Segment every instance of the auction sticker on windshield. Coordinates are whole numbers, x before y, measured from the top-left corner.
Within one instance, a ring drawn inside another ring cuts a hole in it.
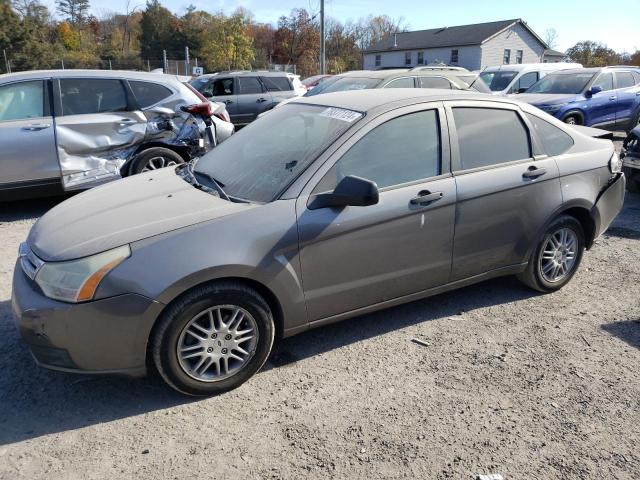
[[[340,108],[333,107],[329,107],[322,111],[319,115],[340,120],[345,121],[350,123],[361,118],[362,117],[362,113]]]

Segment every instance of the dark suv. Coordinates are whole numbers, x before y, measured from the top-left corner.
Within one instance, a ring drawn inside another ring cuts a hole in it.
[[[261,113],[271,109],[277,104],[283,100],[294,97],[299,96],[293,84],[293,76],[283,72],[256,72],[242,71],[240,72],[223,72],[215,74],[201,76],[191,81],[191,85],[203,95],[212,101],[225,103],[232,122],[237,126],[245,125],[253,121]]]

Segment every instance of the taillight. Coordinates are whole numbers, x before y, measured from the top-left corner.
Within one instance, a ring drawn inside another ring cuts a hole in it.
[[[210,101],[200,103],[182,107],[182,110],[189,113],[193,115],[199,115],[203,117],[210,117],[213,115],[213,111]]]
[[[620,173],[622,170],[622,161],[619,156],[615,151],[609,161],[609,166],[610,172],[616,174],[616,173]]]
[[[222,112],[218,113],[214,113],[214,116],[226,122],[230,122],[230,117],[227,111],[225,110]]]

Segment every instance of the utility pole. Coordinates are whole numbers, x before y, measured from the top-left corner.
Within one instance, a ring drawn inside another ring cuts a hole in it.
[[[185,46],[185,75],[188,76],[189,74],[189,66],[190,62],[189,53],[189,47],[187,46]]]
[[[325,17],[324,0],[321,0],[320,3],[320,74],[325,74]]]
[[[5,62],[6,69],[6,73],[11,73],[11,70],[9,62],[7,57],[6,50],[7,49],[3,49],[4,58]]]
[[[167,55],[166,50],[163,50],[163,69],[165,74],[170,73],[168,72],[168,68]]]

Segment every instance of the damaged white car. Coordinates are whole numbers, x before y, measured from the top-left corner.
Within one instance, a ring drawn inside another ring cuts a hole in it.
[[[210,102],[191,87],[174,76],[139,72],[87,70],[60,70],[56,71],[37,71],[0,75],[0,199],[24,198],[85,189],[128,175],[182,163],[205,153],[231,135],[234,129],[224,105]]]

